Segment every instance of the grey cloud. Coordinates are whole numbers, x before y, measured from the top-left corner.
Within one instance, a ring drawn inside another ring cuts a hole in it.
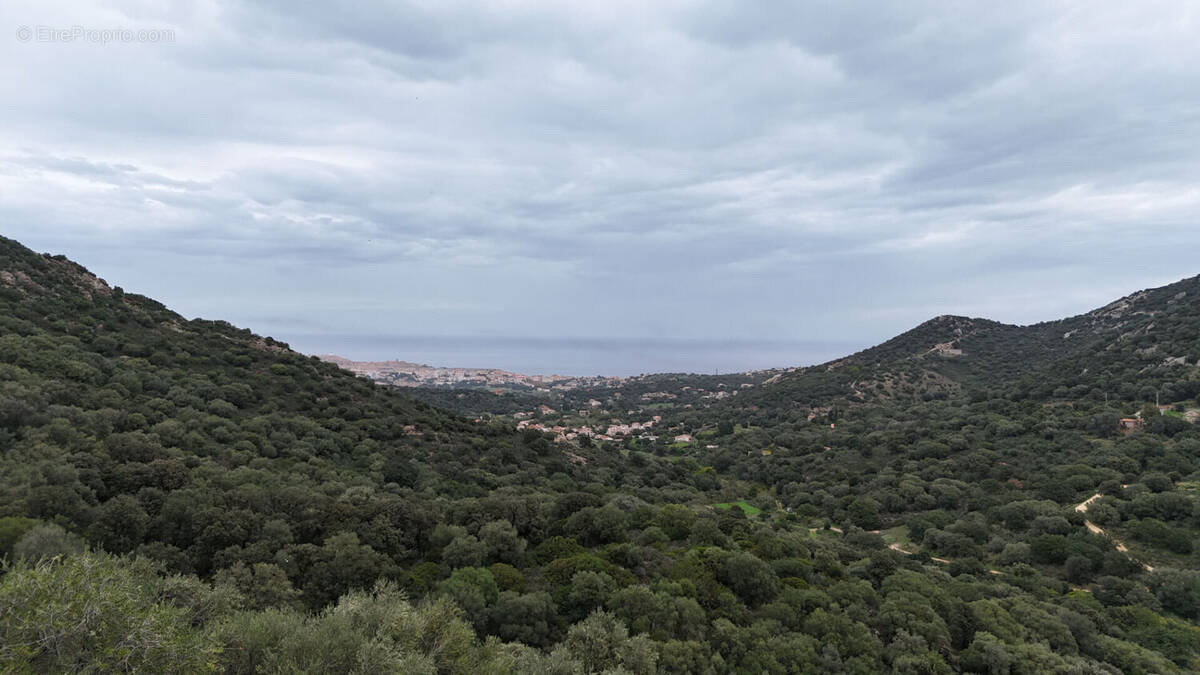
[[[19,150],[0,156],[0,212],[7,234],[71,256],[181,308],[240,319],[267,333],[350,326],[385,334],[451,334],[854,340],[898,329],[948,309],[1024,323],[1086,309],[1096,294],[1192,274],[1200,202],[1194,94],[1200,84],[1197,10],[1175,5],[890,3],[681,2],[539,4],[202,2],[155,7],[123,2],[85,12],[69,4],[13,4],[0,14],[14,24],[111,21],[175,27],[178,41],[167,45],[0,44],[0,142]],[[296,310],[288,308],[300,292],[312,300]],[[294,317],[312,310],[311,329]],[[1113,282],[1097,290],[1101,271]]]

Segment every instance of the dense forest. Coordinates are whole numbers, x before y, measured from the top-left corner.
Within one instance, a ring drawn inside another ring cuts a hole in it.
[[[1137,294],[1083,316],[1028,328],[943,316],[878,347],[825,365],[763,377],[724,376],[740,395],[664,411],[665,421],[711,440],[685,449],[624,443],[562,443],[502,420],[476,421],[380,386],[227,323],[184,319],[155,301],[112,287],[62,256],[41,255],[0,237],[0,669],[6,672],[717,673],[1167,673],[1200,671],[1200,366],[1200,278]],[[668,387],[697,386],[691,375],[630,384],[627,400]],[[472,408],[500,405],[484,394],[469,394]],[[573,393],[569,405],[586,406],[590,392]]]

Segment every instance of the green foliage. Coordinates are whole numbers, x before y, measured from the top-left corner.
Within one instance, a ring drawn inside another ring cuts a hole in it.
[[[774,598],[780,591],[779,581],[773,569],[766,563],[753,555],[745,553],[735,553],[726,557],[718,578],[748,604],[757,606]]]
[[[717,509],[730,510],[736,508],[747,516],[757,516],[763,510],[743,500],[735,502],[730,502],[714,504],[713,507]]]
[[[19,562],[8,568],[0,584],[0,662],[9,670],[32,672],[88,671],[102,664],[106,670],[187,673],[215,671],[219,647],[207,636],[190,629],[186,611],[160,601],[153,582],[155,571],[146,565],[124,565],[109,557],[80,554],[36,563]]]
[[[256,610],[277,607],[294,608],[298,606],[301,593],[293,587],[285,572],[276,565],[269,563],[255,563],[249,567],[239,560],[232,567],[219,571],[214,578],[218,585],[234,586],[244,599],[244,603],[247,608]]]
[[[12,547],[13,559],[34,562],[82,552],[87,548],[86,542],[80,537],[66,531],[60,526],[52,524],[35,525],[25,531]]]
[[[587,550],[573,539],[557,535],[546,539],[539,544],[536,550],[536,556],[541,563],[548,563],[559,558],[568,558],[585,552]]]
[[[414,607],[393,587],[383,583],[369,592],[359,591],[348,594],[335,605],[315,616],[307,616],[294,610],[272,610],[235,614],[217,626],[217,636],[226,646],[221,655],[221,666],[228,672],[315,672],[377,673],[386,672],[421,673],[468,673],[494,671],[498,662],[506,660],[489,645],[480,645],[472,630],[453,605],[446,602],[434,602]]]
[[[1200,389],[1194,369],[1164,364],[1165,355],[1195,354],[1200,305],[1196,279],[1133,299],[1122,318],[1103,313],[1023,328],[947,316],[833,365],[773,374],[646,376],[606,388],[555,393],[563,410],[603,408],[605,416],[662,414],[660,425],[704,438],[682,457],[669,454],[670,432],[651,443],[554,444],[541,432],[456,417],[222,322],[188,321],[146,298],[109,289],[76,265],[0,242],[0,553],[13,564],[0,583],[1,670],[482,673],[689,672],[1168,672],[1195,667],[1200,523],[1200,434],[1183,416],[1155,415],[1139,430],[1123,432],[1116,423],[1159,396],[1188,411]],[[540,399],[472,394],[437,398],[448,406],[521,405]],[[722,387],[739,395],[705,398]]]
[[[669,538],[676,541],[684,539],[690,534],[696,519],[695,512],[691,509],[685,506],[677,504],[668,504],[660,508],[656,517],[656,523]],[[729,505],[724,505],[727,509]]]
[[[491,611],[491,632],[502,639],[520,642],[537,647],[547,647],[561,637],[560,622],[553,598],[545,591],[518,593],[514,591],[503,591],[499,596],[495,605]]]
[[[651,642],[643,637],[630,637],[625,626],[611,614],[599,610],[569,630],[562,647],[572,656],[582,663],[587,672],[614,671],[618,669],[639,675],[649,675],[654,673],[658,655]]]
[[[490,572],[485,569],[468,567],[455,570],[450,577],[439,585],[439,591],[450,597],[458,607],[462,609],[478,630],[482,631],[486,625],[487,610],[496,603],[500,593],[498,585]]]
[[[28,531],[40,523],[36,519],[9,516],[0,518],[0,558],[7,558],[11,556],[15,545],[27,531]]]

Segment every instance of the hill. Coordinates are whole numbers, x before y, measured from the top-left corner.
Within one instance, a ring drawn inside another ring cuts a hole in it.
[[[1129,401],[1147,398],[1146,391],[1157,392],[1164,404],[1193,399],[1200,391],[1200,276],[1159,288],[1143,290],[1080,316],[1027,326],[1006,325],[991,320],[941,315],[877,346],[819,366],[796,369],[768,382],[764,387],[737,401],[741,405],[795,405],[816,407],[886,399],[925,400],[955,396],[1000,396],[1012,399],[1114,398]]]
[[[572,462],[543,438],[518,434],[510,427],[479,425],[375,385],[327,363],[291,351],[287,345],[217,321],[186,320],[153,300],[112,287],[66,259],[36,255],[10,240],[1,241],[0,252],[0,448],[8,471],[0,489],[6,514],[45,520],[83,534],[111,553],[139,552],[178,569],[205,574],[237,562],[268,562],[290,547],[320,545],[336,532],[353,532],[357,542],[399,564],[425,546],[436,518],[435,496],[483,495],[506,484],[529,484],[552,474],[572,472]],[[308,578],[321,554],[293,557],[289,573],[317,606],[337,597],[352,581]]]
[[[1145,407],[1144,389],[1189,382],[1193,359],[1169,363],[1195,335],[1190,290],[1154,291],[1051,331],[949,317],[825,368],[780,374],[770,385],[748,376],[654,376],[627,382],[613,399],[634,409],[677,395],[661,422],[704,440],[639,445],[631,441],[561,442],[504,421],[472,422],[220,321],[187,320],[153,300],[111,286],[65,258],[35,253],[0,238],[0,557],[0,671],[85,672],[712,673],[1184,672],[1200,666],[1200,434],[1184,418]],[[1108,401],[1076,386],[1126,377],[1131,398]],[[591,406],[586,389],[562,394],[572,408]],[[1140,411],[1144,425],[1125,433],[1115,421]],[[1004,364],[1006,352],[1030,355],[1026,364]],[[885,384],[850,398],[868,380]]]

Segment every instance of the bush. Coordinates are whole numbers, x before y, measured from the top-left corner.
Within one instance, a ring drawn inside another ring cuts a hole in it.
[[[779,581],[773,569],[766,563],[753,555],[745,553],[736,553],[727,556],[721,571],[720,580],[749,605],[754,606],[770,601],[779,593],[780,587]]]
[[[2,517],[0,521],[0,558],[9,557],[13,552],[13,547],[26,532],[38,525],[40,521],[31,518],[13,517]]]
[[[67,531],[55,524],[36,525],[24,533],[13,547],[13,555],[16,559],[31,562],[72,554],[81,553],[87,549],[86,542],[80,537]]]
[[[626,626],[609,612],[597,611],[583,621],[571,627],[562,647],[573,657],[582,663],[587,672],[616,671],[620,669],[640,675],[654,673],[658,655],[652,642],[641,636],[630,638]]]
[[[0,584],[0,661],[16,672],[72,672],[104,669],[170,673],[215,672],[216,643],[199,631],[191,631],[185,610],[160,603],[156,595],[153,568],[143,563],[125,563],[104,555],[83,554],[35,563],[16,562]]]

